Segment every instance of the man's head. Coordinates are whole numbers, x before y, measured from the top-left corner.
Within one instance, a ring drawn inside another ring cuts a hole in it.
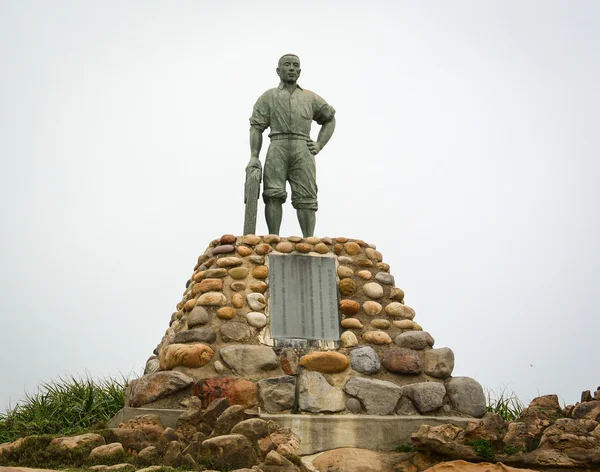
[[[279,59],[278,66],[276,71],[280,78],[282,82],[295,84],[299,77],[301,72],[300,64],[300,60],[297,55],[291,54],[285,54]]]

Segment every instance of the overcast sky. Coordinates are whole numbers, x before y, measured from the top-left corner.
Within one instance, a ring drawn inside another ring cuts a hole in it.
[[[249,158],[248,121],[254,102],[265,90],[278,84],[275,68],[280,54],[294,51],[302,60],[300,84],[324,97],[337,111],[337,130],[327,147],[317,157],[319,196],[316,236],[360,238],[377,245],[420,324],[436,339],[436,347],[452,347],[456,358],[454,376],[472,376],[488,389],[514,391],[526,402],[540,394],[557,393],[564,403],[578,402],[581,391],[600,386],[598,293],[600,285],[600,1],[314,1],[310,2],[224,1],[60,1],[0,0],[0,334],[0,411],[19,400],[39,383],[67,375],[138,375],[163,334],[198,257],[214,237],[243,231],[243,170]],[[282,235],[301,234],[293,209],[286,203]],[[261,215],[257,233],[268,232]]]

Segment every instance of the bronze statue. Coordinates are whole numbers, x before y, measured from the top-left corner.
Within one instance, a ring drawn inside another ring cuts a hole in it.
[[[279,86],[268,90],[256,101],[250,121],[250,139],[251,157],[246,169],[246,218],[244,234],[254,233],[256,224],[256,203],[261,172],[261,165],[259,155],[262,145],[262,134],[266,128],[270,127],[269,137],[271,141],[265,160],[264,171],[263,199],[265,203],[265,216],[270,234],[279,234],[282,217],[282,205],[287,198],[286,181],[290,183],[293,206],[296,210],[301,229],[304,237],[312,236],[315,228],[317,205],[317,191],[315,157],[329,141],[335,129],[335,110],[317,94],[301,88],[297,83],[301,71],[299,58],[292,53],[280,57],[276,71],[281,80]],[[311,140],[310,131],[313,120],[322,125],[316,142]],[[254,221],[252,222],[252,203],[254,203]]]

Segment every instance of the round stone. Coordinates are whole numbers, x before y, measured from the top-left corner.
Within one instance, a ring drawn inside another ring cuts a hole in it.
[[[305,243],[297,243],[295,248],[296,250],[297,251],[301,253],[308,253],[313,250],[313,246],[309,244]]]
[[[193,368],[200,367],[207,364],[212,358],[215,352],[208,346],[201,343],[193,344],[172,344],[164,347],[161,351],[159,355],[160,366],[161,370],[170,370],[178,366],[183,366]]]
[[[210,321],[211,317],[207,310],[203,307],[197,305],[187,316],[187,324],[189,328],[193,328],[194,326],[203,325],[207,324]]]
[[[255,250],[258,255],[265,255],[272,251],[272,247],[268,244],[264,243],[263,244],[259,244],[259,245],[255,247]]]
[[[380,314],[382,310],[382,305],[377,302],[369,300],[370,301],[365,301],[363,304],[363,309],[366,314],[370,316],[376,316]]]
[[[325,254],[329,253],[329,247],[323,243],[319,243],[314,246],[313,251],[320,254]]]
[[[385,285],[394,285],[395,281],[393,275],[390,274],[386,272],[379,272],[375,275],[375,279],[379,282]]]
[[[263,294],[259,293],[251,293],[246,296],[248,304],[253,311],[258,311],[264,309],[266,306],[266,302]]]
[[[369,282],[371,283],[367,283],[363,286],[363,290],[367,296],[373,299],[381,298],[383,295],[383,290],[382,286],[377,283],[373,282]]]
[[[300,363],[302,366],[310,370],[325,373],[338,373],[343,371],[349,366],[349,360],[344,354],[333,351],[326,351],[324,352],[313,352],[302,356]]]
[[[354,262],[355,261],[351,258],[346,256],[339,256],[338,258],[338,262],[341,264],[353,264]]]
[[[246,257],[252,254],[253,250],[246,246],[239,246],[237,249],[238,254],[243,257]]]
[[[383,366],[389,371],[401,374],[418,374],[422,372],[422,364],[419,352],[404,348],[389,348],[384,354],[382,360]]]
[[[345,244],[348,240],[348,238],[344,237],[339,237],[335,238],[335,240],[337,243]]]
[[[398,335],[394,338],[394,343],[400,347],[402,347],[417,350],[422,350],[434,346],[434,340],[430,334],[426,332],[422,331],[408,331],[402,333]]]
[[[224,257],[219,259],[218,259],[216,263],[218,267],[231,267],[241,265],[243,261],[240,258],[236,257]]]
[[[205,270],[203,275],[205,279],[210,278],[218,278],[225,277],[227,274],[227,269],[225,268],[216,268],[214,269],[209,269]]]
[[[192,287],[192,293],[204,293],[214,291],[221,291],[223,287],[223,280],[220,278],[206,278]]]
[[[381,262],[382,260],[382,253],[372,248],[369,247],[365,249],[365,252],[368,258],[371,259],[378,261],[376,262]]]
[[[373,328],[382,329],[389,329],[391,325],[390,321],[386,319],[373,319],[370,324]]]
[[[257,266],[252,269],[252,276],[257,279],[266,279],[268,275],[269,271],[268,267],[263,265],[259,265],[261,266]]]
[[[185,302],[185,303],[183,306],[183,311],[186,312],[191,311],[196,305],[197,301],[195,298]]]
[[[259,265],[264,264],[265,260],[265,257],[261,255],[252,255],[248,257],[252,263]]]
[[[415,324],[416,323],[411,320],[405,319],[401,320],[395,320],[393,321],[393,325],[394,327],[406,330],[414,330],[414,326]]]
[[[354,275],[354,271],[350,268],[346,266],[342,266],[340,265],[337,270],[337,273],[340,278],[346,278],[351,277]]]
[[[341,325],[343,328],[350,329],[359,329],[363,328],[363,324],[358,319],[354,318],[346,318],[341,321]]]
[[[298,236],[289,236],[288,239],[291,242],[297,243],[302,241],[302,238]]]
[[[314,236],[310,236],[305,239],[305,242],[308,244],[315,245],[321,242],[320,238]]]
[[[203,265],[206,267],[204,268],[208,268],[212,266],[216,260],[216,258],[214,257],[210,257],[212,258],[207,259]]]
[[[262,281],[257,281],[252,283],[251,283],[249,287],[251,292],[262,293],[264,293],[268,287],[266,283]]]
[[[244,279],[248,276],[249,272],[249,270],[245,267],[236,267],[231,269],[230,269],[228,273],[234,279],[241,280],[239,279]]]
[[[237,292],[245,290],[246,286],[246,283],[242,281],[235,281],[230,284],[230,287],[232,291]]]
[[[223,363],[220,361],[218,360],[214,362],[213,366],[216,372],[222,375],[225,370],[225,367]]]
[[[222,307],[217,310],[216,314],[220,319],[229,320],[235,318],[237,314],[235,308],[226,306],[227,307]]]
[[[322,239],[321,237],[321,242],[325,243],[323,244],[331,245],[333,243],[331,239],[332,238],[327,237],[323,237]]]
[[[385,272],[389,272],[390,270],[390,265],[382,262],[379,262],[376,264],[376,268],[381,271]]]
[[[418,323],[414,322],[413,329],[416,331],[422,331],[423,329]]]
[[[290,253],[294,250],[294,246],[291,242],[287,241],[282,241],[277,244],[275,249],[279,252],[284,253]]]
[[[257,312],[249,312],[246,316],[247,321],[249,325],[259,329],[264,327],[267,323],[267,318],[263,313]]]
[[[370,280],[372,277],[372,273],[368,270],[362,270],[358,272],[358,275],[361,279],[366,280]]]
[[[227,300],[224,294],[219,292],[207,292],[200,296],[197,302],[198,305],[203,306],[222,306],[226,304]]]
[[[272,234],[270,234],[263,237],[264,242],[269,244],[273,243],[277,243],[281,240],[280,236]]]
[[[337,255],[339,255],[341,252],[343,248],[342,244],[336,243],[333,248],[333,252]]]
[[[242,243],[254,246],[260,243],[260,237],[256,235],[244,235],[242,238]]]
[[[347,315],[351,315],[355,314],[359,311],[360,307],[359,303],[353,300],[347,299],[345,299],[340,301],[340,310],[343,314]]]
[[[367,245],[367,243],[360,239],[355,239],[354,242],[355,242],[361,247],[366,247]]]
[[[391,287],[390,289],[390,293],[389,298],[396,301],[401,302],[403,302],[404,298],[405,295],[403,290],[399,288],[395,287]]]
[[[379,357],[376,351],[371,346],[364,346],[353,350],[350,353],[350,360],[352,368],[356,371],[365,374],[370,375],[378,373],[381,369],[381,365]]]
[[[359,245],[355,242],[348,242],[344,244],[344,249],[347,254],[351,256],[357,255],[359,253],[361,249]]]
[[[407,319],[414,319],[415,313],[413,309],[402,304],[398,302],[393,302],[389,304],[384,308],[386,312],[389,316],[400,317]]]
[[[351,331],[346,331],[342,333],[340,337],[341,343],[343,347],[353,347],[358,345],[358,341],[356,335]]]
[[[203,279],[204,271],[201,271],[199,270],[195,272],[193,276],[193,280],[196,282],[200,282]]]
[[[381,331],[371,331],[364,333],[362,337],[364,341],[371,344],[380,345],[384,345],[391,344],[392,340],[390,336],[385,332]]]
[[[347,401],[346,405],[348,410],[353,413],[357,414],[361,413],[362,409],[360,402],[357,398],[350,397]]]
[[[349,296],[355,294],[357,289],[356,283],[351,279],[349,278],[345,278],[339,281],[339,289],[340,293],[344,296]]]
[[[242,294],[238,293],[234,293],[231,298],[232,304],[234,307],[238,308],[242,308],[244,304],[244,298]]]
[[[213,254],[216,255],[221,254],[225,254],[235,252],[235,248],[233,245],[227,244],[228,245],[223,245],[215,247],[213,250]]]
[[[373,266],[373,262],[369,259],[363,258],[359,258],[357,259],[356,260],[356,264],[360,267],[371,267]]]
[[[221,245],[230,245],[235,243],[237,238],[234,235],[230,234],[226,234],[222,236],[219,241]]]

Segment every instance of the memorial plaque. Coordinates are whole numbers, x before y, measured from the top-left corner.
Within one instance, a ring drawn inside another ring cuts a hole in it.
[[[287,338],[314,340],[339,340],[338,292],[336,278],[335,258],[298,255],[269,255],[269,306],[271,334],[274,339]]]

